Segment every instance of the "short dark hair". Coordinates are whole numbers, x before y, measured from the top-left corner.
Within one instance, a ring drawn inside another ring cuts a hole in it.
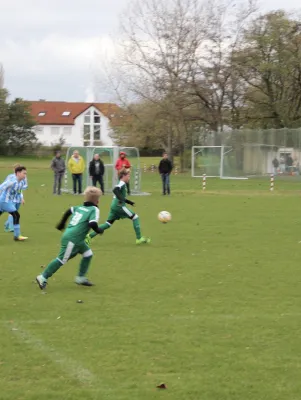
[[[26,168],[25,166],[20,166],[22,165],[18,166],[15,168],[15,174],[18,172],[20,172],[27,169]]]

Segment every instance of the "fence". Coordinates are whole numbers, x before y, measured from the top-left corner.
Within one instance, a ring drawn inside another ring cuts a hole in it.
[[[200,176],[204,174],[225,177],[239,177],[266,176],[272,174],[280,176],[292,176],[299,177],[301,174],[301,129],[248,130],[236,130],[218,133],[214,133],[207,136],[205,143],[196,150],[193,154],[193,170],[197,172],[193,176]]]

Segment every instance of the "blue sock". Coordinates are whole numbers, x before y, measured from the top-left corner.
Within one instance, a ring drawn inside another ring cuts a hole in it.
[[[13,220],[13,216],[11,215],[9,215],[6,223],[8,227],[10,230],[14,229]]]
[[[19,237],[20,235],[20,225],[14,225],[14,237]]]

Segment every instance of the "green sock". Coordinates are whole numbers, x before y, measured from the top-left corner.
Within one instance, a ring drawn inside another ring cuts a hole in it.
[[[47,279],[53,275],[63,264],[57,259],[55,259],[51,261],[43,272],[42,274],[45,279]]]
[[[108,229],[112,226],[106,222],[106,223],[99,225],[99,229],[100,228],[104,230]],[[88,235],[92,238],[93,238],[98,234],[94,231],[93,231]]]
[[[140,221],[139,217],[135,219],[133,219],[133,226],[136,234],[136,238],[139,239],[141,238],[141,236]]]
[[[83,257],[80,263],[79,272],[78,276],[82,277],[86,275],[88,271],[93,256],[89,256],[91,257]]]

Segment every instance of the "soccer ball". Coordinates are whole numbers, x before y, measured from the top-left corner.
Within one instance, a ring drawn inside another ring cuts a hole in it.
[[[162,211],[158,214],[158,218],[160,222],[165,223],[169,222],[171,219],[172,218],[170,213],[167,211]]]

